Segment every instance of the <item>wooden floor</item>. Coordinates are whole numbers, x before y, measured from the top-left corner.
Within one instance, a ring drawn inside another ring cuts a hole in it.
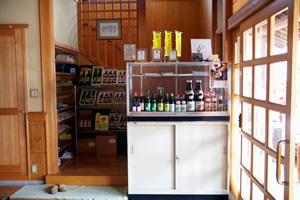
[[[78,156],[73,158],[62,166],[59,173],[55,175],[50,175],[46,176],[46,184],[56,184],[79,185],[83,185],[106,186],[128,186],[127,167],[127,156],[102,157],[90,156]]]
[[[80,175],[89,176],[101,176],[116,175],[127,176],[127,156],[102,157],[92,156],[78,156],[73,158],[72,158],[70,162],[69,162],[62,168],[58,174],[59,175],[71,175],[82,176]]]
[[[0,199],[2,199],[6,197],[8,197],[23,187],[24,186],[0,186]]]

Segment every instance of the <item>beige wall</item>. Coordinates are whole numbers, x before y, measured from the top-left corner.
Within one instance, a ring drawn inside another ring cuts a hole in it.
[[[0,24],[29,24],[29,27],[27,31],[26,40],[27,67],[28,97],[29,95],[29,89],[38,89],[38,98],[30,98],[30,96],[28,100],[29,112],[40,112],[43,110],[42,103],[41,71],[40,50],[40,45],[39,22],[39,7],[38,0],[0,0]]]
[[[78,48],[78,33],[77,12],[77,3],[73,0],[55,0],[53,1],[54,7],[54,29],[55,41],[74,48]]]

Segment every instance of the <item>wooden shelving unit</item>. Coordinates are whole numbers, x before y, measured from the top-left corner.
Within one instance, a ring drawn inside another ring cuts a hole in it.
[[[75,85],[77,81],[77,75],[73,73],[70,73],[70,68],[77,68],[76,71],[78,70],[79,51],[70,47],[56,43],[55,46],[55,54],[65,54],[73,56],[75,61],[74,63],[72,62],[57,59],[55,60],[56,66],[56,77],[57,83],[56,87],[57,91],[57,103],[66,104],[68,105],[62,108],[58,108],[57,111],[58,113],[69,112],[74,112],[74,116],[61,120],[58,119],[60,125],[64,123],[71,127],[59,135],[67,134],[72,134],[72,139],[58,139],[58,148],[59,146],[58,152],[60,156],[65,152],[63,151],[69,148],[73,148],[75,153],[76,146],[76,113],[75,108],[76,98]],[[61,159],[60,169],[64,167],[71,159]],[[62,83],[66,81],[66,84]],[[73,82],[70,85],[69,82]]]

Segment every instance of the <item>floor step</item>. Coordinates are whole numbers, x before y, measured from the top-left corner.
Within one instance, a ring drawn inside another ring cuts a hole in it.
[[[57,184],[76,185],[96,186],[127,186],[128,184],[128,180],[127,176],[75,176],[55,175],[49,175],[47,176],[46,177],[46,184]]]

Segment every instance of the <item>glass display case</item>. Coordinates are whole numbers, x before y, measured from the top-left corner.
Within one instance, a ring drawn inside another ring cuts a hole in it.
[[[153,117],[157,118],[158,116],[175,117],[219,117],[219,120],[229,121],[230,101],[230,70],[231,62],[158,62],[136,63],[127,63],[127,115],[132,118],[137,117]]]

